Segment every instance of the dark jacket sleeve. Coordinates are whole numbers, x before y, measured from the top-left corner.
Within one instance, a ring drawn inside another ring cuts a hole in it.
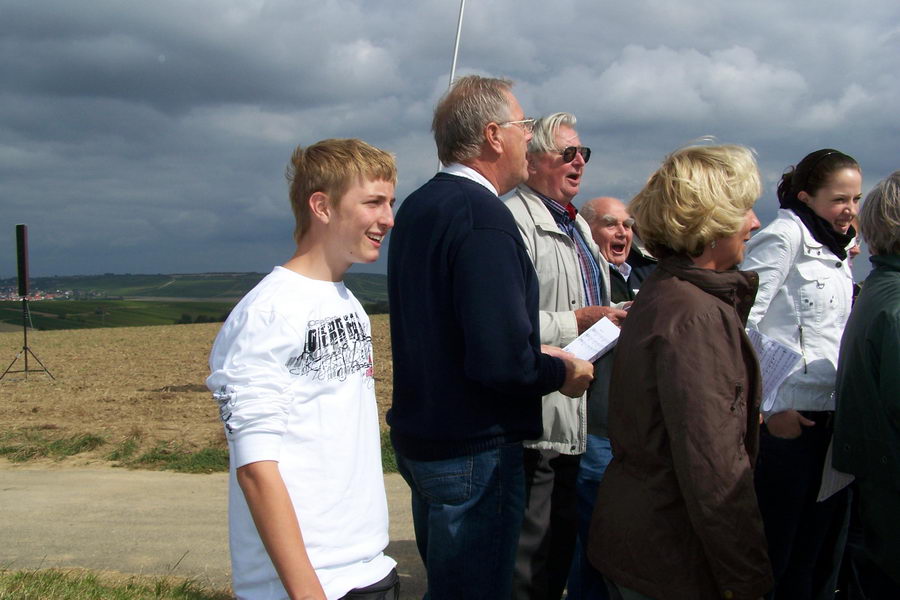
[[[880,328],[881,338],[881,343],[877,350],[880,354],[878,367],[880,375],[879,386],[879,395],[880,403],[889,422],[893,427],[894,431],[900,431],[900,311],[894,310],[891,314],[885,313],[884,326]]]

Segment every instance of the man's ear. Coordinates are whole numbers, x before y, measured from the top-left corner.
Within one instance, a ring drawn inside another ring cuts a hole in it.
[[[527,167],[529,176],[534,174],[537,172],[536,161],[536,155],[531,153],[526,153]]]
[[[485,141],[488,145],[496,154],[503,154],[503,144],[500,133],[501,129],[501,126],[493,122],[489,122],[484,129],[484,133]]]
[[[313,193],[309,198],[309,204],[311,216],[325,224],[329,223],[332,213],[332,207],[328,195],[323,192],[319,191]]]

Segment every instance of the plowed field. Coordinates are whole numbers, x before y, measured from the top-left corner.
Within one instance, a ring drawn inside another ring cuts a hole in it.
[[[25,428],[41,431],[55,438],[85,433],[102,436],[108,443],[94,452],[66,460],[76,462],[98,459],[126,439],[138,440],[141,448],[153,447],[161,442],[177,444],[186,450],[224,444],[216,405],[204,384],[208,371],[207,360],[212,343],[221,324],[204,324],[28,332],[29,347],[56,379],[52,380],[44,372],[29,372],[26,380],[23,373],[8,373],[0,382],[0,435]],[[391,385],[391,365],[387,315],[374,315],[372,321],[376,371],[376,392],[382,420],[390,401]],[[22,350],[23,335],[19,332],[0,332],[0,374]],[[24,369],[24,357],[20,355],[11,370]],[[41,366],[29,355],[29,370]]]

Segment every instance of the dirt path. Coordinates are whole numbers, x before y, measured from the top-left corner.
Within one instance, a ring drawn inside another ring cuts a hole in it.
[[[189,577],[209,586],[225,589],[230,583],[227,531],[227,474],[196,475],[148,471],[132,471],[102,466],[60,466],[55,463],[19,465],[0,459],[0,539],[13,542],[0,545],[0,565],[7,569],[72,567],[127,573]],[[409,490],[399,475],[389,474],[385,479],[391,518],[389,555],[396,559],[403,584],[402,599],[421,598],[425,590],[425,576],[415,545],[409,508]]]

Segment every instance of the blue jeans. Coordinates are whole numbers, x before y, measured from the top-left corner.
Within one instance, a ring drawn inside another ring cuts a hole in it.
[[[413,521],[418,549],[426,569],[428,579],[426,600],[484,599],[493,600],[509,598],[516,550],[524,511],[525,495],[522,443],[512,443],[477,454],[436,461],[418,461],[397,455],[398,469],[411,488]]]
[[[568,583],[568,600],[608,600],[610,596],[602,576],[589,562],[586,554],[588,534],[599,485],[607,467],[613,458],[609,438],[588,434],[586,451],[582,456],[576,486],[578,513],[578,535],[574,557]]]

